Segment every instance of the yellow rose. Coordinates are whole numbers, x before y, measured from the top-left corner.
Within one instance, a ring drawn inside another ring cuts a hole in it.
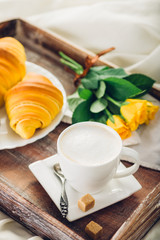
[[[106,123],[106,124],[112,128],[119,134],[122,139],[125,139],[131,136],[131,131],[127,125],[126,127],[126,124],[124,120],[119,116],[117,115],[113,115],[114,120],[115,122],[113,123],[109,118]]]
[[[148,124],[149,124],[149,120],[151,120],[155,118],[155,115],[159,108],[159,106],[153,105],[151,102],[147,101],[147,118],[145,123]]]
[[[146,100],[134,99],[127,99],[126,102],[130,103],[126,105],[122,105],[120,111],[122,115],[127,123],[131,130],[131,131],[135,131],[138,128],[139,124],[142,124],[146,122],[147,118],[147,102]]]
[[[137,122],[140,124],[146,123],[145,122],[147,118],[147,100],[137,99],[128,99],[125,101],[132,103],[134,103],[136,105],[137,113],[136,112],[137,118]]]
[[[127,123],[127,124],[131,130],[131,131],[135,131],[138,127],[139,124],[138,123],[136,119],[136,108],[135,104],[131,103],[127,105],[123,105],[120,110],[121,113]]]

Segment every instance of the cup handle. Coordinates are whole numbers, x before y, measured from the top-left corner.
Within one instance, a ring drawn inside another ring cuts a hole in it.
[[[138,170],[139,166],[139,156],[138,152],[132,149],[127,147],[123,147],[122,150],[120,157],[120,158],[125,159],[127,157],[131,158],[134,162],[134,166],[133,164],[132,166],[120,171],[116,172],[115,176],[113,177],[115,178],[119,178],[123,177],[128,176],[135,173]]]

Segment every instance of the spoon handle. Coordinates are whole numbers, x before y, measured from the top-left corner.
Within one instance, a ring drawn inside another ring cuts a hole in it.
[[[60,205],[62,216],[65,218],[67,216],[68,212],[68,201],[65,189],[65,178],[64,181],[62,183],[62,190],[60,200]]]

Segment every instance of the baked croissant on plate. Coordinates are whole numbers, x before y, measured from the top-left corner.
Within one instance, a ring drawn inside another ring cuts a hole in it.
[[[10,37],[3,37],[5,38],[0,38],[0,107],[2,107],[4,103],[4,96],[8,89],[9,89],[20,81],[22,80],[26,73],[26,68],[25,64],[26,58],[25,51],[23,46],[19,41],[14,38]]]
[[[5,102],[7,114],[10,121],[10,125],[12,129],[24,139],[28,139],[32,137],[35,132],[35,130],[39,128],[43,128],[47,127],[60,111],[63,105],[63,96],[60,90],[53,85],[47,78],[41,75],[34,73],[28,73],[23,79],[23,80],[13,87],[6,93],[5,98]]]

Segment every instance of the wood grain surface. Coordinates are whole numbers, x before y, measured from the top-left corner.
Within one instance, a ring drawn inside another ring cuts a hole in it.
[[[134,175],[143,188],[126,199],[83,218],[70,223],[65,219],[63,219],[59,211],[48,195],[30,171],[28,165],[36,161],[50,156],[56,153],[56,143],[59,135],[69,124],[61,123],[58,127],[44,138],[26,146],[13,149],[0,151],[0,209],[35,233],[45,239],[89,239],[84,230],[85,226],[92,220],[100,224],[104,229],[104,233],[101,239],[106,240],[112,239],[119,240],[140,239],[145,234],[158,218],[160,214],[160,208],[158,204],[160,197],[160,172],[141,167]],[[88,53],[83,50],[71,45],[56,35],[53,35],[35,27],[28,23],[22,20],[13,20],[0,24],[0,37],[7,36],[13,36],[20,40],[25,47],[27,55],[27,60],[35,63],[47,69],[60,79],[68,95],[74,91],[73,80],[73,76],[69,73],[65,71],[59,60],[58,52],[60,49],[84,65],[84,60]],[[114,65],[104,62],[107,64],[114,67]],[[100,60],[97,64],[103,64]],[[131,164],[125,163],[126,167]]]

